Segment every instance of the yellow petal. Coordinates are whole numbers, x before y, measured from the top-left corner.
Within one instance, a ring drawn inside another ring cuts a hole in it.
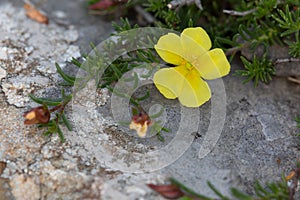
[[[187,107],[198,107],[205,103],[206,102],[211,98],[211,94],[210,89],[207,83],[201,79],[198,72],[195,69],[190,71],[187,75],[180,95],[179,96],[179,100],[181,104]]]
[[[204,48],[204,50],[208,51],[211,47],[211,41],[208,35],[204,29],[200,27],[195,27],[197,28],[188,28],[184,29],[184,30],[181,35],[184,35],[189,37],[195,41],[196,43]]]
[[[167,98],[173,99],[178,97],[181,104],[188,107],[198,107],[210,99],[211,95],[210,90],[207,83],[201,79],[199,74],[196,69],[191,70],[187,70],[186,66],[179,66],[172,68],[165,68],[160,70],[156,72],[153,79],[156,86],[163,95]]]
[[[209,51],[194,62],[191,63],[198,71],[200,73],[201,77],[205,79],[210,80],[222,77],[228,74],[230,70],[230,65],[222,49],[217,48],[210,51]]]
[[[161,37],[160,38],[157,43],[154,47],[157,52],[159,55],[165,62],[170,63],[175,65],[179,65],[184,61],[181,55],[183,55],[183,50],[180,41],[180,37],[177,35],[173,33],[168,33],[168,34]]]
[[[194,40],[190,37],[185,35],[181,35],[181,45],[183,50],[183,54],[181,54],[183,58],[187,61],[191,63],[200,58],[202,55],[207,53],[207,50],[206,50],[201,46]]]
[[[36,113],[33,109],[33,111],[31,111],[27,113],[24,115],[25,119],[30,120],[32,120],[36,118]]]
[[[163,94],[166,98],[173,99],[177,97],[181,92],[183,85],[185,77],[184,76],[185,67],[183,66],[177,66],[179,67],[168,68],[164,68],[157,71],[154,75],[153,79],[154,83],[161,94]]]
[[[158,84],[155,84],[157,88],[160,92],[160,93],[164,95],[164,97],[168,98],[169,99],[174,99],[178,97],[170,90],[168,88],[157,83]]]
[[[137,130],[136,131],[139,137],[144,138],[146,135],[148,128],[148,126],[147,121],[146,123],[145,121],[143,125],[138,123],[136,123],[132,121],[130,125],[129,126],[130,130],[131,129]]]

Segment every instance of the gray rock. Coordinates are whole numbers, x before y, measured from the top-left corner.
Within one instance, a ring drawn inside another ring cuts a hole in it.
[[[12,188],[12,193],[16,199],[28,199],[37,200],[41,198],[40,196],[39,187],[36,183],[36,180],[34,180],[34,177],[25,177],[25,175],[23,174],[21,175],[14,175],[11,180],[10,183],[10,184]]]
[[[0,41],[0,66],[2,67],[0,70],[0,79],[4,78],[9,73],[9,77],[2,84],[2,88],[6,96],[9,103],[19,107],[24,107],[29,100],[28,94],[33,91],[43,87],[47,87],[55,80],[57,80],[55,62],[60,63],[63,68],[66,61],[70,61],[72,57],[77,58],[81,56],[78,46],[71,44],[77,41],[79,35],[77,30],[72,26],[66,28],[50,22],[48,26],[33,21],[25,16],[25,11],[21,8],[16,8],[11,5],[13,4],[5,3],[1,5],[0,24],[4,24],[0,28],[0,34],[2,37]],[[41,73],[43,77],[40,76]]]
[[[1,47],[0,50],[0,59],[2,60],[6,60],[7,58],[7,47]]]
[[[7,72],[6,74],[6,70],[4,70],[4,69],[0,67],[0,82],[4,77],[5,79]]]
[[[38,129],[34,126],[24,126],[22,113],[31,108],[17,108],[17,106],[31,107],[27,94],[32,91],[41,96],[57,97],[59,90],[57,85],[58,79],[55,69],[54,61],[63,65],[72,56],[79,56],[78,46],[85,54],[90,41],[96,43],[106,38],[112,31],[111,24],[98,17],[87,15],[86,8],[76,1],[52,1],[39,4],[50,17],[50,26],[42,25],[26,18],[20,1],[16,1],[15,7],[5,2],[0,2],[0,29],[1,41],[0,45],[1,67],[7,75],[1,80],[0,104],[0,161],[7,164],[0,176],[0,195],[3,187],[7,187],[4,193],[11,193],[14,199],[22,199],[26,198],[39,199],[155,199],[162,198],[146,187],[146,183],[162,184],[167,182],[167,177],[174,177],[196,191],[216,198],[205,182],[210,180],[221,192],[230,195],[229,188],[234,187],[249,193],[253,193],[253,185],[256,180],[264,182],[280,180],[282,173],[289,174],[299,154],[299,142],[295,134],[299,132],[293,118],[299,114],[300,87],[278,76],[268,85],[260,85],[255,89],[251,83],[243,85],[241,78],[230,75],[223,79],[227,98],[222,105],[226,107],[225,124],[216,144],[204,158],[199,158],[199,151],[203,146],[211,121],[212,101],[207,103],[198,109],[194,109],[194,118],[184,121],[189,128],[198,124],[197,130],[192,133],[186,129],[187,138],[192,138],[191,146],[173,163],[153,172],[137,174],[113,170],[104,160],[110,155],[118,161],[126,161],[128,166],[134,162],[148,166],[152,162],[144,162],[142,155],[146,152],[158,151],[170,143],[177,133],[182,117],[177,100],[168,100],[162,97],[154,87],[150,85],[151,97],[145,102],[145,107],[156,111],[151,105],[164,104],[168,110],[165,124],[172,132],[163,134],[166,142],[159,142],[155,136],[143,139],[135,137],[134,132],[127,132],[125,127],[118,126],[111,116],[111,95],[107,90],[83,91],[83,98],[74,103],[73,107],[68,106],[65,111],[75,127],[74,131],[67,131],[65,127],[61,127],[67,140],[63,145],[57,135],[43,136],[44,129]],[[183,143],[179,143],[173,150],[178,153]],[[74,110],[81,111],[83,115],[73,116]],[[218,91],[212,89],[214,98],[218,99]],[[102,155],[100,148],[111,150]],[[241,67],[232,63],[232,71]],[[73,68],[62,67],[70,73]],[[169,158],[171,154],[165,154],[165,159]],[[208,82],[213,88],[214,82]],[[212,130],[217,125],[212,124]],[[60,11],[57,15],[54,11]],[[5,178],[5,184],[1,182]],[[146,89],[140,88],[142,92]]]

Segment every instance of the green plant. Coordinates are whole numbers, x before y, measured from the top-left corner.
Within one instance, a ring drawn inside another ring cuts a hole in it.
[[[262,57],[254,56],[250,61],[242,56],[240,57],[246,69],[236,71],[236,75],[246,77],[244,83],[253,80],[256,87],[260,81],[267,83],[270,81],[276,70],[275,61],[268,58],[268,50],[272,44],[288,45],[290,55],[296,57],[300,55],[300,44],[299,40],[300,20],[300,1],[292,1],[262,0],[248,1],[228,0],[221,3],[216,0],[208,1],[203,0],[201,6],[194,1],[188,4],[184,1],[178,1],[176,7],[169,7],[174,2],[170,0],[162,1],[154,0],[144,1],[127,1],[128,9],[138,5],[142,5],[143,9],[153,15],[155,18],[154,26],[164,27],[179,31],[192,26],[203,26],[208,32],[212,39],[213,47],[218,47],[224,49],[227,55],[235,56],[241,49],[249,48],[254,52],[259,47],[263,47],[266,53]],[[160,63],[160,59],[153,50],[148,48],[129,52],[125,55],[114,59],[105,70],[101,78],[99,76],[99,83],[98,87],[106,87],[111,89],[116,82],[127,72],[141,65],[148,65],[150,69],[156,63]],[[87,66],[94,66],[83,69],[87,71],[87,77],[81,81],[63,72],[61,68],[56,64],[57,71],[63,79],[62,87],[74,86],[75,80],[82,84],[84,88],[84,83],[100,71],[103,66],[112,59],[112,55],[119,54],[115,51],[123,51],[118,48],[122,42],[122,38],[116,42],[108,42],[103,47],[106,53],[102,56],[100,52],[95,51],[95,56],[86,57]],[[66,119],[64,112],[64,108],[72,97],[64,94],[64,89],[62,89],[62,96],[57,99],[53,99],[37,98],[31,95],[30,97],[35,101],[46,106],[59,106],[53,112],[57,113],[55,120],[50,120],[47,133],[48,134],[56,132],[60,134],[62,141],[63,139],[59,126],[61,122],[65,124],[70,128],[69,122],[64,122]],[[139,27],[136,25],[132,26],[127,18],[123,18],[119,24],[113,22],[113,25],[118,34],[125,31],[129,31]],[[142,99],[147,97],[147,93],[145,96],[135,99],[131,97],[127,97],[133,105],[137,106]],[[72,63],[78,67],[82,64],[73,58]],[[99,2],[99,0],[90,0],[89,5]],[[232,9],[227,11],[226,7]],[[44,124],[41,126],[48,126]]]
[[[281,33],[280,36],[285,38],[285,42],[289,47],[289,54],[294,57],[298,57],[300,54],[299,32],[300,28],[300,7],[294,8],[293,7],[293,11],[290,11],[290,9],[288,5],[286,5],[285,10],[277,10],[278,14],[276,14],[272,15],[272,18],[277,22],[278,22],[280,28],[282,28],[284,32]]]
[[[70,123],[65,114],[65,108],[67,105],[72,99],[73,95],[71,94],[66,94],[64,88],[62,88],[61,91],[61,97],[57,98],[39,98],[33,95],[34,94],[29,94],[29,97],[35,102],[43,106],[47,113],[49,113],[49,119],[41,124],[39,117],[40,116],[34,117],[38,119],[35,123],[39,124],[38,127],[46,127],[47,129],[44,135],[58,134],[61,141],[62,142],[66,141],[65,140],[63,133],[60,127],[60,124],[64,124],[70,132],[72,129],[72,127]],[[57,71],[61,76],[65,82],[62,84],[65,86],[70,86],[74,85],[75,77],[70,76],[64,73],[58,64],[56,64]],[[50,119],[50,114],[53,114],[54,112],[55,116],[53,119]],[[30,110],[28,113],[36,111],[34,107],[31,112]]]
[[[300,56],[299,39],[299,32],[300,28],[299,23],[299,1],[288,1],[284,3],[276,0],[268,0],[266,1],[254,1],[247,3],[240,7],[240,8],[249,10],[251,12],[245,13],[247,11],[239,12],[238,22],[239,21],[246,25],[239,25],[238,33],[233,37],[233,41],[240,44],[233,47],[234,53],[244,48],[250,48],[254,53],[258,47],[263,47],[266,53],[261,57],[258,58],[254,56],[252,60],[248,61],[242,59],[245,66],[245,70],[236,72],[239,75],[248,77],[245,82],[249,82],[249,79],[253,79],[256,86],[258,81],[267,82],[271,80],[271,76],[275,74],[276,67],[270,63],[276,63],[275,59],[271,61],[268,57],[268,53],[270,46],[274,44],[287,45],[289,49],[289,54],[294,57]],[[250,66],[249,62],[254,64]]]
[[[264,82],[266,83],[273,79],[272,78],[271,76],[274,75],[275,71],[275,69],[273,63],[265,57],[261,59],[259,59],[255,56],[254,55],[253,62],[248,61],[246,58],[241,56],[241,59],[245,67],[245,70],[238,70],[236,71],[236,75],[246,77],[248,78],[245,81],[244,79],[244,83],[248,82],[251,80],[255,81],[254,82],[254,85],[257,86],[259,81],[259,80]]]
[[[221,193],[211,182],[207,182],[209,187],[214,193],[219,198],[216,200],[230,200],[233,198],[239,200],[285,200],[289,199],[289,188],[286,181],[284,179],[280,182],[267,183],[266,186],[262,186],[258,181],[254,187],[255,195],[250,195],[243,192],[233,187],[231,190],[232,197],[229,197]],[[217,199],[213,198],[197,193],[175,179],[171,177],[170,181],[171,183],[170,188],[173,192],[177,190],[183,192],[181,193],[177,192],[179,195],[171,199],[188,200],[215,200]],[[157,191],[162,191],[161,194],[167,198],[171,197],[168,192],[167,185],[163,191],[159,189],[159,186],[155,187],[150,187]]]
[[[148,184],[149,187],[163,196],[168,199],[191,200],[230,200],[234,199],[239,200],[294,200],[296,191],[298,186],[298,182],[300,179],[300,160],[298,160],[295,169],[286,177],[282,176],[281,181],[263,184],[256,182],[254,186],[254,194],[252,195],[243,192],[238,189],[234,188],[231,189],[231,198],[223,194],[210,182],[207,182],[208,186],[214,193],[218,198],[212,198],[205,195],[200,194],[187,187],[183,184],[177,180],[173,178],[170,179],[170,184],[166,185],[158,185]],[[289,180],[292,184],[288,184]]]
[[[173,8],[168,7],[171,0],[160,1],[156,0],[146,1],[141,0],[137,1],[128,1],[128,8],[141,5],[144,10],[155,17],[154,26],[168,28],[179,32],[188,27],[201,26],[206,30],[212,39],[213,48],[222,48],[232,58],[244,49],[250,49],[253,54],[250,59],[240,56],[245,69],[236,71],[236,75],[245,77],[244,83],[252,81],[256,87],[260,81],[266,83],[271,81],[276,69],[276,60],[270,60],[268,56],[269,49],[273,44],[288,45],[290,56],[295,57],[300,57],[300,41],[299,37],[300,23],[300,1],[290,0],[285,1],[271,0],[256,0],[252,1],[242,0],[228,0],[221,2],[217,0],[202,0],[202,10],[195,3],[185,4],[183,0],[180,6]],[[53,115],[51,119],[39,123],[39,127],[47,128],[45,135],[58,134],[63,143],[65,139],[60,125],[65,125],[69,130],[73,130],[71,124],[66,117],[65,108],[72,99],[74,95],[65,93],[65,88],[75,86],[78,91],[92,78],[96,78],[98,88],[106,88],[123,98],[128,98],[134,107],[138,108],[144,100],[149,97],[149,91],[140,97],[126,95],[114,88],[114,84],[127,72],[141,65],[149,69],[149,74],[143,74],[144,78],[150,77],[152,69],[162,62],[152,48],[140,49],[126,53],[119,57],[113,58],[125,49],[119,47],[130,48],[121,38],[116,41],[107,42],[103,45],[104,53],[99,51],[92,45],[95,55],[86,57],[85,65],[73,58],[72,63],[86,72],[86,77],[77,78],[66,73],[56,64],[57,71],[63,79],[60,98],[39,98],[29,94],[31,99],[41,105],[37,108],[45,110],[45,112]],[[241,200],[252,200],[287,199],[292,200],[296,188],[290,188],[284,178],[279,182],[268,183],[264,186],[258,182],[254,186],[255,195],[249,195],[235,188],[231,189],[232,196]],[[171,179],[171,184],[183,191],[185,195],[180,197],[181,200],[211,200],[212,198],[199,194],[188,188],[175,179]],[[119,23],[113,22],[117,34],[139,28],[138,24],[132,25],[127,18],[122,18]],[[163,141],[162,131],[168,132],[169,130],[161,126],[159,120],[153,124],[153,131],[157,132],[158,139]],[[212,183],[208,182],[208,186],[220,199],[228,200],[231,198],[222,194]],[[133,82],[132,91],[136,89],[137,76],[135,72],[130,79],[123,79],[124,82]],[[255,55],[257,48],[263,48],[265,53],[261,56]],[[148,44],[155,45],[155,38],[148,38]],[[98,2],[100,0],[89,0],[90,5]],[[300,129],[300,118],[296,118],[297,126]],[[137,108],[132,110],[133,116],[138,114]],[[296,179],[299,179],[299,162],[298,165]],[[131,38],[132,42],[141,38]],[[95,74],[103,74],[100,78]],[[153,120],[157,116],[151,116]],[[130,122],[124,122],[127,126]]]
[[[254,54],[257,48],[264,48],[266,54],[258,57],[254,61],[254,57],[248,62],[255,63],[259,60],[265,62],[271,62],[276,63],[276,60],[270,60],[268,57],[269,48],[274,44],[287,45],[289,49],[289,54],[294,57],[298,57],[300,53],[299,31],[300,27],[299,12],[300,14],[300,1],[257,0],[251,1],[241,0],[228,0],[221,2],[217,0],[187,1],[175,0],[177,1],[167,0],[163,1],[157,0],[133,0],[127,2],[128,8],[141,5],[145,12],[149,13],[155,17],[154,26],[167,28],[181,32],[185,28],[190,27],[201,26],[207,31],[211,38],[213,43],[213,48],[222,48],[231,59],[240,51],[245,48],[250,49]],[[263,68],[259,70],[248,71],[252,69],[245,65],[244,73],[239,72],[236,74],[243,76],[249,71],[246,77],[254,75],[254,84],[257,85],[259,81],[265,82],[269,82],[277,67],[272,67],[272,70],[266,70],[262,64],[256,65],[256,69]],[[115,29],[119,32],[136,28],[136,26],[130,26],[129,20],[121,20],[120,26],[114,23]],[[261,72],[266,74],[262,76]]]
[[[71,126],[66,117],[64,111],[67,104],[72,100],[73,96],[72,94],[66,95],[64,87],[74,87],[73,93],[75,94],[86,86],[87,82],[96,78],[97,88],[108,88],[110,91],[123,98],[128,98],[133,106],[140,107],[141,102],[149,97],[149,92],[147,91],[145,95],[137,97],[130,96],[114,87],[115,82],[123,82],[126,87],[126,83],[133,82],[133,86],[125,89],[130,89],[133,93],[137,88],[138,77],[136,73],[130,78],[121,78],[125,73],[136,67],[142,67],[149,70],[148,74],[140,75],[144,78],[148,78],[152,73],[155,68],[155,65],[158,65],[160,61],[155,53],[150,49],[139,49],[123,54],[131,43],[125,44],[122,38],[116,41],[108,41],[103,44],[103,51],[100,53],[94,45],[91,45],[94,50],[94,55],[85,56],[85,62],[82,63],[73,58],[72,63],[83,71],[84,75],[79,77],[71,76],[64,72],[58,64],[56,64],[56,68],[63,81],[60,85],[62,86],[61,93],[62,94],[60,98],[38,98],[31,94],[30,98],[37,103],[45,106],[46,110],[51,114],[55,113],[55,118],[48,121],[35,120],[34,123],[39,124],[39,127],[46,127],[47,129],[44,135],[48,135],[58,133],[62,142],[65,140],[59,124],[65,124],[69,130],[71,130]],[[161,126],[159,121],[152,122],[152,131],[156,131],[159,140],[163,141],[164,139],[161,134],[161,131],[169,132],[169,130]],[[124,26],[119,29],[121,31],[132,28],[125,19],[124,22]],[[154,42],[150,38],[146,38],[148,42],[154,46]],[[132,42],[137,39],[131,38]],[[123,55],[119,57],[114,57],[117,55]],[[126,37],[131,37],[131,35],[126,35]],[[122,45],[123,49],[118,48]],[[156,118],[154,115],[152,119]]]

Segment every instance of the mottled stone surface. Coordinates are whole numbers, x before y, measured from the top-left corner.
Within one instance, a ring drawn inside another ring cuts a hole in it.
[[[25,15],[24,9],[20,8],[16,8],[11,4],[3,3],[1,7],[0,22],[1,26],[0,31],[1,38],[0,43],[0,67],[1,65],[0,78],[2,79],[6,77],[6,79],[2,81],[2,88],[9,103],[18,107],[23,107],[27,104],[29,100],[26,96],[34,90],[38,90],[43,87],[52,85],[57,79],[56,69],[54,63],[58,63],[62,67],[64,67],[66,61],[70,61],[72,57],[77,58],[81,56],[78,46],[71,44],[78,40],[78,33],[73,26],[62,27],[52,22],[48,25],[40,24],[28,19]]]
[[[153,87],[149,87],[152,95],[146,104],[164,103],[169,110],[167,126],[172,132],[162,134],[167,139],[165,143],[158,141],[156,137],[141,139],[133,138],[133,132],[127,135],[126,129],[117,127],[111,116],[111,94],[106,90],[97,90],[94,97],[81,99],[87,115],[75,117],[72,113],[77,107],[68,106],[66,110],[68,117],[77,122],[75,131],[63,129],[67,141],[62,145],[57,135],[43,136],[43,130],[33,126],[24,126],[22,114],[35,104],[28,100],[28,93],[32,92],[38,96],[58,97],[60,91],[57,83],[61,80],[55,72],[55,62],[60,63],[64,70],[74,74],[73,68],[66,63],[72,57],[77,57],[88,52],[90,42],[97,43],[103,40],[113,31],[109,21],[105,21],[103,17],[87,15],[85,0],[75,1],[37,1],[32,1],[45,11],[49,17],[50,24],[46,26],[26,18],[20,1],[4,1],[0,3],[0,114],[0,197],[7,199],[144,199],[163,199],[146,187],[145,183],[165,183],[168,177],[174,177],[196,191],[206,195],[214,195],[205,182],[210,181],[225,194],[229,194],[229,187],[235,187],[253,194],[253,185],[256,180],[263,182],[279,180],[282,173],[287,174],[294,166],[296,160],[299,156],[299,138],[294,135],[299,132],[293,118],[299,114],[300,85],[293,83],[282,77],[275,77],[268,85],[260,84],[255,89],[252,83],[242,84],[242,79],[231,74],[223,79],[227,98],[224,104],[226,111],[225,123],[220,137],[211,152],[204,158],[198,158],[199,152],[203,144],[210,122],[212,102],[208,102],[198,110],[194,109],[195,113],[199,112],[199,129],[191,135],[193,142],[180,158],[173,163],[157,171],[137,174],[113,170],[108,163],[103,162],[107,156],[113,155],[117,158],[123,158],[130,165],[132,159],[138,159],[133,155],[140,155],[148,151],[156,150],[166,145],[174,136],[179,127],[181,117],[177,100],[165,100]],[[105,155],[98,151],[102,143],[113,152],[109,155]],[[242,67],[240,61],[233,61],[232,72]],[[192,119],[185,124],[192,127],[195,123]],[[213,97],[218,92],[213,91]],[[78,127],[84,128],[82,132]]]
[[[255,89],[252,83],[244,85],[240,83],[241,79],[233,76],[223,78],[227,94],[227,112],[225,125],[219,141],[211,153],[204,158],[199,160],[195,159],[201,146],[201,138],[195,140],[191,148],[177,161],[172,165],[165,169],[166,173],[169,173],[181,180],[184,180],[191,187],[204,193],[209,190],[205,183],[207,180],[211,181],[224,192],[228,191],[229,187],[237,187],[250,193],[254,191],[252,187],[256,179],[265,182],[276,180],[280,180],[282,172],[287,173],[293,167],[296,160],[299,156],[299,138],[295,136],[298,132],[294,119],[299,113],[300,85],[295,84],[288,81],[284,78],[275,78],[270,84],[266,85],[261,84]],[[234,70],[237,66],[233,65]]]
[[[4,69],[0,67],[0,80],[3,80],[1,79],[6,77],[6,70],[4,70]]]

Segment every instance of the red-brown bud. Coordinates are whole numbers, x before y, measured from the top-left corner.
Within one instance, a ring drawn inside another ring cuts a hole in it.
[[[26,120],[25,119],[24,124],[28,125],[35,124],[45,124],[49,122],[50,118],[50,113],[47,107],[43,106],[39,106],[34,108],[29,111],[25,112],[23,116],[24,116]]]
[[[132,119],[131,123],[129,127],[131,129],[132,129],[136,130],[139,137],[145,137],[148,129],[148,127],[151,123],[151,120],[147,113],[143,111],[140,111],[138,114],[133,116]]]
[[[179,187],[171,184],[172,185],[161,185],[147,184],[150,188],[157,192],[164,197],[168,199],[177,199],[183,196],[184,196],[184,194],[180,189]]]

